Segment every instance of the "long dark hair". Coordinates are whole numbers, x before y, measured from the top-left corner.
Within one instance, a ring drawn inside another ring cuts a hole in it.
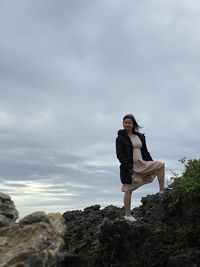
[[[133,128],[133,132],[135,132],[135,130],[140,130],[138,129],[142,128],[137,122],[135,118],[132,114],[127,114],[123,117],[123,121],[127,118],[131,119],[133,123],[134,127]]]

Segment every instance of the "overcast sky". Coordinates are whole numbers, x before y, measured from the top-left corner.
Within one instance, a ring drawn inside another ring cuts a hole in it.
[[[76,209],[82,209],[90,205],[99,204],[103,207],[110,205],[123,206],[123,197],[119,175],[119,164],[115,154],[115,139],[118,131],[122,126],[122,118],[127,113],[134,114],[139,124],[144,127],[140,130],[146,134],[148,149],[154,159],[164,161],[166,165],[166,178],[172,176],[170,169],[180,173],[183,166],[177,161],[184,156],[188,159],[199,158],[200,106],[200,2],[196,0],[146,0],[142,1],[124,0],[71,0],[67,1],[39,0],[0,0],[0,179],[0,191],[11,195],[21,216],[38,210],[60,212]],[[139,206],[141,197],[158,192],[158,183],[156,179],[152,184],[146,185],[134,192],[132,207]]]

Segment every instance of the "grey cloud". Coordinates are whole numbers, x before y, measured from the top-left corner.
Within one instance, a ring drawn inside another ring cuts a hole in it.
[[[80,189],[80,198],[76,195],[76,200],[68,198],[68,207],[80,207],[98,200],[102,203],[121,203],[118,162],[115,155],[115,139],[125,113],[134,113],[138,121],[143,127],[141,131],[145,132],[149,149],[155,159],[166,161],[167,176],[171,176],[170,169],[182,170],[177,160],[183,156],[190,158],[199,158],[199,103],[200,99],[199,86],[199,16],[200,6],[197,1],[136,1],[63,1],[58,3],[54,1],[37,2],[21,0],[17,2],[11,1],[0,1],[0,28],[1,32],[0,57],[0,157],[1,181],[12,181],[12,185],[3,188],[9,190],[16,196],[23,195],[25,202],[26,194],[19,189],[23,187],[19,181],[25,183],[27,178],[34,183],[28,188],[34,196],[34,187],[39,179],[45,184],[50,177],[57,193],[62,193],[62,186],[76,193],[78,188],[65,184],[74,182],[91,187]],[[156,182],[135,193],[138,202],[142,192],[154,192],[158,189]],[[55,205],[62,206],[63,196]],[[24,213],[27,208],[18,202]],[[41,190],[54,194],[45,187]],[[105,193],[112,189],[112,193]],[[59,183],[61,187],[56,187]]]

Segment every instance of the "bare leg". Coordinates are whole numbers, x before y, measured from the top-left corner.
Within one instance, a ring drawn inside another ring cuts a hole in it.
[[[165,166],[163,165],[159,170],[157,176],[159,184],[160,191],[163,191],[164,189],[164,184],[165,170]]]
[[[124,203],[125,215],[127,216],[131,216],[131,201],[132,191],[130,190],[131,191],[126,191],[124,195]]]

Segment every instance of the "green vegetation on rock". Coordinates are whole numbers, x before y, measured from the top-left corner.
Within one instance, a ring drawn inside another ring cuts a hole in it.
[[[182,176],[175,178],[173,183],[172,183],[171,187],[176,190],[177,189],[181,189],[189,193],[200,189],[200,159],[196,159],[185,161],[184,157],[183,159],[179,161],[181,162],[185,165],[185,169],[182,175]]]

